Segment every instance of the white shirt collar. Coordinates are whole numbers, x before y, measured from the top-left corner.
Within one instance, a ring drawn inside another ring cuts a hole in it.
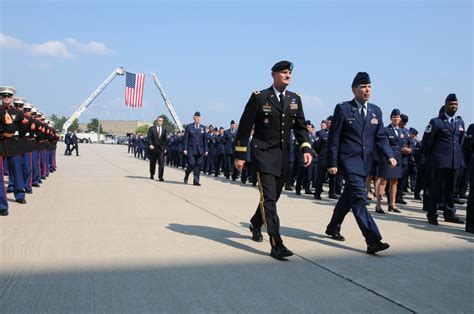
[[[455,116],[452,117],[447,114],[447,113],[444,113],[445,117],[447,118],[448,122],[452,122],[451,121],[452,118],[454,121],[455,117]]]
[[[368,103],[367,101],[363,104],[359,102],[355,97],[354,99],[360,110],[360,107],[364,106],[365,109],[367,109]]]
[[[277,97],[278,101],[280,98],[279,99],[280,94],[283,94],[284,97],[285,95],[286,90],[281,93],[273,84],[272,88],[273,87],[274,92]]]

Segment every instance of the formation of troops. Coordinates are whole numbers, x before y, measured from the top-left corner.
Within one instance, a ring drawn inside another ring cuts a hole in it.
[[[442,211],[445,222],[466,225],[466,232],[474,232],[472,195],[468,193],[474,178],[473,140],[474,124],[467,127],[461,117],[456,115],[459,103],[455,94],[449,94],[438,112],[430,121],[421,137],[416,129],[408,126],[408,116],[395,108],[391,112],[389,125],[384,126],[381,108],[368,102],[371,91],[370,75],[360,71],[351,83],[355,99],[337,104],[334,114],[321,121],[318,129],[310,121],[305,119],[300,96],[287,90],[292,75],[293,63],[283,60],[272,67],[273,84],[270,88],[254,92],[251,96],[238,125],[232,120],[228,129],[201,125],[201,113],[195,112],[192,123],[186,125],[185,130],[167,135],[167,139],[160,144],[164,164],[185,169],[184,183],[188,183],[189,177],[193,172],[193,184],[199,186],[200,173],[217,177],[221,175],[228,179],[259,186],[261,197],[251,221],[250,230],[254,241],[262,241],[261,227],[265,226],[270,238],[272,256],[280,260],[293,254],[284,246],[279,231],[280,222],[277,214],[276,205],[282,190],[293,191],[296,195],[311,194],[318,200],[325,196],[323,186],[328,186],[328,198],[337,200],[333,216],[327,227],[327,235],[338,242],[346,240],[341,233],[341,227],[346,214],[352,211],[367,243],[367,252],[372,254],[389,248],[389,244],[381,241],[382,237],[367,207],[372,199],[376,200],[375,213],[382,215],[387,214],[381,204],[385,196],[388,211],[399,215],[402,211],[397,205],[407,205],[404,196],[411,192],[416,200],[423,200],[423,210],[427,212],[427,223],[438,226],[438,212]],[[137,135],[129,137],[129,151],[138,157],[147,158],[151,151],[149,147],[149,136]],[[466,222],[456,214],[456,204],[463,204],[468,201]],[[161,172],[160,181],[164,178]]]
[[[56,171],[56,146],[59,136],[54,127],[53,122],[46,119],[45,115],[36,108],[23,97],[15,97],[16,89],[9,86],[0,86],[0,98],[2,102],[0,109],[0,169],[3,187],[0,191],[0,216],[9,216],[9,210],[7,194],[12,193],[16,202],[20,204],[26,204],[26,194],[33,194],[33,188],[39,188],[50,173]],[[6,183],[5,177],[9,177]]]

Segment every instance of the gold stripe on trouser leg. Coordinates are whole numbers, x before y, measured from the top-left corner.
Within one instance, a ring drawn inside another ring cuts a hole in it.
[[[266,228],[268,233],[268,230],[265,212],[264,202],[264,198],[263,187],[261,183],[260,176],[259,172],[257,172],[257,179],[259,188],[260,196],[260,209],[261,211],[262,219]],[[270,236],[270,240],[272,245],[274,246],[276,245],[273,236]]]

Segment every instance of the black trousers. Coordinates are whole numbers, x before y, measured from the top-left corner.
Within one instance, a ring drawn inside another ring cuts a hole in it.
[[[402,177],[398,179],[397,188],[397,200],[402,200],[403,198],[403,193],[406,187],[407,181],[408,169],[408,165],[402,165]]]
[[[470,188],[467,205],[466,210],[466,231],[474,232],[474,194],[472,190],[474,187],[474,166],[470,165],[471,168],[469,172],[469,188]],[[471,161],[471,163],[474,163],[474,161]]]
[[[164,155],[163,151],[159,150],[155,151],[150,151],[150,157],[149,155],[150,165],[150,175],[154,176],[156,169],[156,164],[158,161],[158,175],[159,179],[163,179],[164,171]]]
[[[453,189],[455,181],[456,175],[457,170],[445,168],[440,168],[436,169],[433,169],[433,174],[431,178],[430,191],[430,195],[428,212],[427,217],[430,219],[437,219],[437,212],[438,204],[442,201],[444,195],[444,199],[445,205],[443,211],[444,218],[450,218],[454,217],[456,212],[453,201]]]
[[[215,161],[214,169],[216,177],[220,172],[224,166],[224,154],[216,154],[215,157],[214,161]]]
[[[68,154],[72,154],[73,151],[76,150],[76,156],[79,156],[79,153],[78,144],[73,144],[72,149],[70,149],[70,153]]]
[[[226,178],[232,177],[230,178],[235,179],[236,179],[238,174],[237,170],[234,166],[234,159],[232,154],[225,154],[224,161],[225,162],[224,169],[224,174]]]
[[[283,244],[279,231],[280,229],[280,221],[277,212],[276,204],[280,196],[286,180],[286,175],[278,177],[271,174],[256,172],[260,195],[260,201],[254,214],[250,221],[254,227],[259,228],[264,224],[270,237],[271,246],[278,246]]]
[[[335,175],[331,175],[331,174],[327,173],[327,166],[328,165],[324,164],[318,163],[318,166],[316,174],[315,187],[315,195],[320,196],[322,192],[323,185],[325,178],[326,174],[326,172],[328,176],[329,184],[329,195],[334,195],[335,193],[336,182],[335,181]]]

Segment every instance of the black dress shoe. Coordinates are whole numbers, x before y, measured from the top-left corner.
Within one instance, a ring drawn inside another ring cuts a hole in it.
[[[305,189],[305,194],[312,194],[314,193],[310,190],[312,189]]]
[[[162,182],[165,180],[163,178],[159,178],[159,181]]]
[[[250,224],[249,228],[252,234],[252,240],[257,242],[261,242],[263,241],[263,237],[260,228],[256,228],[251,225]]]
[[[438,220],[435,218],[428,218],[428,223],[432,225],[439,225]]]
[[[422,200],[421,196],[419,194],[415,194],[414,197],[415,200]]]
[[[456,204],[460,205],[464,205],[464,202],[459,199],[460,198],[456,198],[452,200],[454,201],[453,202]]]
[[[7,210],[3,211],[0,211],[0,216],[8,216],[9,215],[9,211]]]
[[[401,211],[396,207],[389,206],[388,209],[389,213],[391,211],[397,213],[401,213]]]
[[[380,207],[381,208],[377,208],[376,206],[375,211],[376,212],[380,214],[385,214],[384,210]]]
[[[459,196],[459,199],[468,199],[468,196],[465,194],[463,194]]]
[[[390,246],[388,243],[384,243],[379,241],[379,242],[367,246],[367,253],[371,254],[375,254],[377,252],[385,250],[389,248]]]
[[[327,229],[325,233],[333,239],[337,241],[345,241],[345,238],[338,232],[329,232]]]
[[[465,231],[469,233],[474,233],[474,228],[466,228]],[[8,216],[8,211],[7,214]]]
[[[335,194],[329,194],[329,198],[332,199],[337,200],[340,198]]]
[[[321,196],[320,195],[316,195],[315,193],[314,198],[314,199],[318,200],[322,200]]]
[[[399,199],[395,201],[396,204],[400,204],[405,205],[408,203],[406,201],[402,199]]]
[[[301,190],[297,189],[296,188],[295,195],[301,195]]]
[[[29,194],[33,194],[33,191],[31,190],[26,190],[25,193]]]
[[[287,249],[284,245],[279,245],[281,246],[273,246],[270,253],[270,256],[276,259],[281,260],[285,260],[285,257],[288,257],[293,255],[293,252]]]
[[[292,187],[288,185],[286,185],[285,188],[286,191],[293,191]]]
[[[155,176],[151,175],[150,178],[152,180],[155,178],[153,177]]]
[[[40,185],[39,183],[32,184],[33,187],[38,187],[39,189]]]
[[[200,186],[202,185],[198,182],[193,182],[193,185],[196,186]]]
[[[26,200],[24,199],[19,199],[15,201],[18,203],[21,204],[26,204]]]
[[[445,218],[445,221],[448,222],[459,224],[463,224],[466,222],[460,218],[456,216],[449,218]]]

